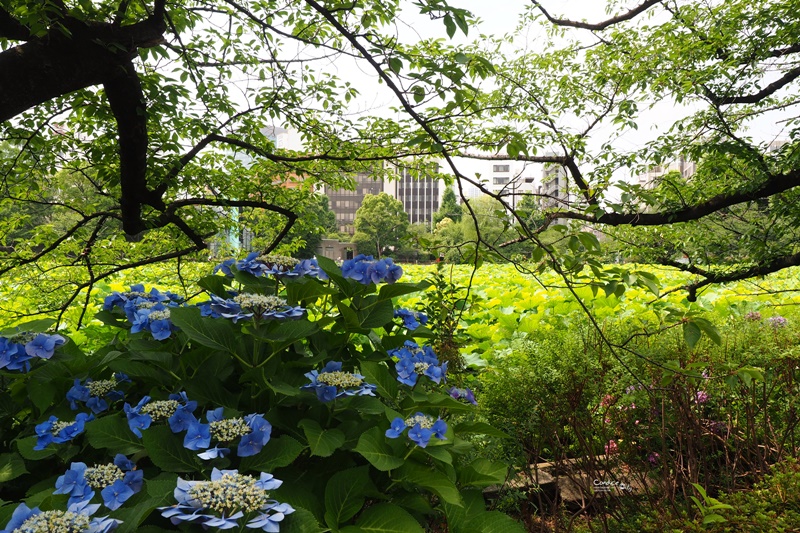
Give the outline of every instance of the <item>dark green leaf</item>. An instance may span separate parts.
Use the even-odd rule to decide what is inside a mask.
[[[424,533],[423,529],[417,521],[408,512],[397,506],[389,503],[380,503],[365,510],[356,522],[357,526],[348,526],[340,530],[340,533]]]
[[[327,457],[333,454],[345,441],[345,434],[340,430],[335,428],[327,430],[323,430],[317,422],[309,419],[302,419],[297,425],[303,429],[311,449],[311,454],[322,457]]]
[[[367,466],[338,471],[328,481],[325,491],[325,520],[328,526],[335,530],[339,526],[357,514],[363,506],[368,489],[371,483]]]
[[[86,430],[87,438],[91,446],[96,449],[107,449],[117,453],[128,455],[140,452],[144,447],[142,441],[133,434],[130,429],[126,420],[120,416],[110,415],[97,419],[86,424]]]
[[[404,462],[402,458],[396,456],[386,442],[387,437],[379,428],[375,427],[362,434],[358,441],[355,451],[359,453],[377,469],[381,471],[388,471],[401,467]]]
[[[183,434],[173,434],[168,426],[155,426],[143,431],[143,442],[153,463],[163,471],[170,472],[194,472],[199,471],[200,460],[196,457],[196,452],[183,447]]]

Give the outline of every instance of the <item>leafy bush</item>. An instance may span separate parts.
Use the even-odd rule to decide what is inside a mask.
[[[2,434],[0,522],[13,529],[27,520],[68,519],[93,523],[96,531],[141,531],[246,528],[285,532],[354,531],[414,532],[446,521],[450,532],[521,532],[521,527],[502,513],[486,510],[480,489],[505,480],[507,466],[475,455],[469,435],[503,436],[485,422],[452,422],[452,414],[467,414],[474,408],[468,397],[457,399],[446,393],[446,367],[424,343],[432,334],[423,327],[411,331],[395,313],[393,298],[425,289],[427,283],[393,283],[403,271],[389,261],[360,257],[339,267],[321,258],[319,264],[252,255],[241,261],[227,261],[198,282],[208,293],[208,300],[189,306],[176,296],[140,286],[108,296],[98,318],[119,329],[111,343],[88,355],[71,341],[59,346],[38,342],[28,360],[19,361],[27,346],[17,343],[5,350],[18,355],[16,365],[1,368],[0,427]],[[43,330],[48,323],[31,323],[27,329]]]

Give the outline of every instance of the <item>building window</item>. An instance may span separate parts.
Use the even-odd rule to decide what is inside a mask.
[[[533,183],[535,178],[531,177],[526,177],[525,179],[524,177],[524,182],[527,183]]]
[[[511,165],[493,165],[493,172],[498,173],[505,173],[509,172],[510,166]]]
[[[509,183],[509,177],[494,177],[493,180],[493,184],[496,185],[503,185]]]

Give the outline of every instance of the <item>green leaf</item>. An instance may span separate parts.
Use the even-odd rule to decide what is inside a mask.
[[[722,344],[722,340],[719,332],[715,326],[709,320],[701,318],[694,318],[693,321],[713,342],[719,346],[723,345]]]
[[[225,283],[230,283],[227,277],[216,275],[209,275],[200,279],[197,283],[197,285],[213,294],[222,298],[228,298],[229,296],[227,293],[228,287]]]
[[[403,283],[385,284],[381,286],[378,295],[378,300],[385,300],[425,290],[432,285],[427,281],[423,281],[416,283]]]
[[[27,471],[24,461],[21,456],[16,453],[5,453],[0,456],[0,483],[8,482],[28,472]]]
[[[333,475],[327,483],[325,491],[325,520],[328,526],[334,529],[356,515],[364,505],[367,490],[371,484],[368,467],[364,466],[340,471]]]
[[[173,434],[168,426],[155,426],[143,431],[143,442],[153,463],[163,471],[172,472],[194,472],[199,471],[199,460],[194,451],[186,449],[183,445],[183,437],[179,434]]]
[[[471,529],[472,521],[475,517],[485,513],[485,502],[482,491],[474,489],[462,490],[462,495],[464,504],[463,507],[444,503],[443,506],[449,529],[453,533],[468,533],[473,530]]]
[[[389,66],[390,70],[398,75],[403,68],[403,64],[402,60],[396,57],[390,57],[389,60]]]
[[[704,516],[703,520],[703,524],[705,525],[713,523],[722,523],[728,521],[724,517],[720,515],[715,513],[711,513]]]
[[[270,341],[290,341],[292,342],[306,338],[320,330],[318,326],[315,322],[311,322],[306,319],[299,319],[297,320],[272,321],[258,329],[255,336],[258,338]]]
[[[115,453],[121,453],[127,455],[138,453],[144,449],[144,445],[131,431],[125,419],[119,416],[110,415],[97,419],[86,424],[86,434],[90,445],[96,449],[107,449],[111,450]]]
[[[340,533],[424,533],[423,529],[413,516],[403,509],[395,505],[388,503],[380,503],[369,508],[364,511],[356,522],[357,526],[348,526],[340,530]]]
[[[6,328],[0,331],[0,335],[5,336],[11,336],[21,331],[24,332],[43,333],[47,331],[52,325],[56,323],[56,320],[51,318],[43,318],[21,323],[13,327]]]
[[[472,486],[481,488],[493,485],[502,485],[506,480],[508,470],[508,466],[503,463],[482,458],[478,458],[464,468],[459,472],[459,483],[464,486]]]
[[[378,427],[373,427],[361,435],[354,450],[360,454],[376,468],[381,471],[389,471],[398,468],[404,464],[403,459],[394,455],[392,450],[387,443],[385,434]]]
[[[51,383],[47,384],[42,383],[40,380],[31,380],[27,385],[28,396],[41,414],[52,405],[55,395],[55,390]]]
[[[395,378],[391,375],[388,368],[382,363],[367,361],[361,361],[361,371],[368,383],[376,385],[378,393],[385,398],[392,399],[396,398],[398,391],[398,383]]]
[[[449,479],[445,474],[431,468],[407,461],[406,464],[398,470],[398,477],[402,480],[416,484],[431,491],[444,501],[453,505],[459,506],[463,506],[463,502],[460,494],[454,482]]]
[[[451,39],[455,35],[456,31],[456,23],[448,12],[444,17],[444,22],[446,29],[447,34]]]
[[[280,533],[321,533],[322,529],[319,525],[313,514],[309,511],[305,509],[296,507],[294,512],[286,516],[280,523]]]
[[[236,327],[233,323],[227,320],[217,319],[217,320],[201,317],[199,308],[172,308],[170,316],[172,322],[182,330],[192,340],[204,346],[230,353],[236,353],[239,346],[238,337],[238,332],[235,331]]]
[[[383,301],[379,301],[375,304],[359,311],[358,313],[360,326],[364,328],[379,328],[393,321],[394,313],[394,308],[391,301],[387,300]]]
[[[37,441],[37,436],[33,436],[16,440],[17,450],[22,457],[29,460],[40,460],[51,456],[56,453],[56,445],[52,444],[42,450],[35,450],[33,449]]]
[[[269,473],[276,469],[290,465],[302,452],[305,448],[300,442],[286,435],[281,436],[269,440],[260,453],[255,455],[242,458],[240,465],[240,470],[245,471],[265,472]]]
[[[335,294],[335,291],[315,280],[303,277],[303,282],[299,281],[286,282],[286,288],[287,300],[291,305],[314,303],[320,298],[327,294]]]
[[[340,430],[335,428],[328,430],[323,430],[317,422],[309,419],[302,419],[297,425],[303,429],[311,449],[311,455],[323,457],[327,457],[333,454],[345,441],[345,434]]]
[[[683,329],[684,340],[688,347],[693,349],[701,337],[702,333],[698,325],[694,322],[684,322],[682,327]]]
[[[134,378],[142,378],[143,381],[165,385],[172,383],[172,379],[168,372],[160,367],[152,363],[145,363],[131,360],[124,358],[114,358],[108,365],[110,369],[116,372],[120,372]]]

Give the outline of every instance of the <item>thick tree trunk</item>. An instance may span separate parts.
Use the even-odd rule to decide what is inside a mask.
[[[0,122],[8,120],[33,107],[57,97],[81,89],[101,84],[119,74],[115,70],[126,64],[140,47],[150,47],[163,41],[165,26],[162,19],[152,18],[130,26],[119,27],[109,24],[92,24],[66,19],[60,28],[53,29],[44,37],[34,39],[0,53]]]

